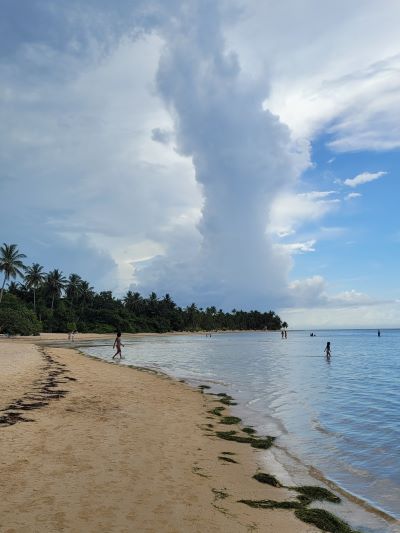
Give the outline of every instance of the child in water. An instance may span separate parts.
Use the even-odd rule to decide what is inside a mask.
[[[327,342],[327,344],[325,350],[324,350],[326,354],[327,359],[329,359],[331,356],[331,351],[330,342]]]
[[[118,332],[116,338],[114,342],[113,348],[117,347],[116,348],[117,350],[116,352],[112,358],[114,359],[118,354],[121,360],[122,357],[121,346],[124,346],[121,341],[121,334],[122,333]]]

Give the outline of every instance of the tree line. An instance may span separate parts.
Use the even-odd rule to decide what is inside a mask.
[[[26,256],[18,250],[17,244],[4,244],[0,248],[0,271],[3,275],[0,293],[0,333],[19,334],[37,334],[41,332],[63,332],[77,330],[81,332],[102,333],[112,333],[116,331],[122,331],[130,333],[145,332],[237,330],[277,330],[288,325],[273,311],[264,312],[235,310],[226,312],[213,306],[199,309],[194,302],[184,308],[179,307],[168,294],[160,298],[154,291],[146,298],[138,292],[129,290],[122,299],[114,297],[111,291],[96,292],[89,282],[83,279],[77,273],[72,273],[67,277],[58,268],[46,273],[43,267],[37,263],[25,265]]]

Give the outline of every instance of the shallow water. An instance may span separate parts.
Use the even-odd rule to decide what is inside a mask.
[[[288,339],[282,340],[280,333],[251,333],[213,334],[211,338],[201,335],[139,337],[125,342],[123,364],[151,367],[196,384],[211,383],[213,392],[225,391],[235,397],[239,404],[234,410],[247,423],[254,425],[260,434],[270,434],[278,437],[274,457],[287,468],[290,478],[297,482],[312,470],[314,475],[321,476],[373,506],[400,519],[400,468],[399,464],[400,438],[400,390],[399,385],[400,363],[400,330],[382,330],[382,336],[378,338],[376,330],[343,330],[339,331],[318,331],[315,337],[310,337],[308,332],[289,332]],[[382,522],[349,505],[332,510],[365,531],[400,531],[399,526]],[[82,348],[89,354],[110,359],[112,347],[98,345]],[[329,339],[332,347],[332,356],[329,362],[324,355],[324,347]]]

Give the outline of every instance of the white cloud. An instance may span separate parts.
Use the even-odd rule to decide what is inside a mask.
[[[287,244],[281,244],[277,245],[280,249],[291,254],[296,253],[314,252],[315,248],[316,240],[313,239],[305,242],[299,242]]]
[[[304,224],[310,222],[319,220],[327,214],[337,208],[340,200],[336,198],[330,198],[337,193],[334,191],[312,191],[307,193],[295,194],[288,192],[277,196],[271,207],[270,216],[270,222],[268,227],[268,231],[281,237],[285,237],[294,233]]]
[[[367,327],[399,327],[399,302],[394,300],[385,300],[374,298],[366,294],[353,289],[334,294],[329,293],[325,279],[319,275],[309,278],[292,282],[289,286],[287,305],[279,309],[280,316],[289,323],[290,327],[294,329],[338,328]]]
[[[285,300],[295,305],[349,306],[363,295],[350,292],[329,298],[322,277],[287,285],[294,252],[313,252],[317,239],[315,235],[297,236],[295,242],[276,247],[270,233],[286,236],[296,234],[306,223],[317,222],[340,206],[334,191],[314,191],[298,195],[290,192],[299,174],[310,165],[310,139],[328,127],[336,150],[395,147],[399,142],[399,106],[398,3],[389,0],[384,10],[370,0],[363,2],[363,17],[359,16],[360,4],[341,1],[328,5],[315,0],[272,2],[222,2],[223,16],[218,12],[219,2],[134,2],[139,18],[130,17],[133,2],[121,0],[113,7],[103,0],[75,1],[54,13],[65,19],[56,32],[52,24],[43,25],[38,15],[29,38],[0,59],[0,157],[2,169],[1,197],[18,200],[18,213],[13,202],[3,200],[0,225],[9,228],[9,242],[16,242],[32,257],[47,264],[81,272],[97,286],[123,291],[132,281],[142,288],[177,294],[183,303],[190,298],[229,307],[238,305],[264,308]],[[320,235],[337,235],[342,228],[319,228]],[[18,37],[11,30],[7,39],[13,43]]]
[[[280,117],[283,122],[289,125],[294,136],[311,139],[323,132],[331,134],[330,148],[339,151],[367,149],[380,150],[392,149],[400,146],[400,38],[397,21],[400,15],[400,4],[395,0],[388,0],[383,10],[377,2],[372,0],[349,2],[342,0],[329,4],[315,0],[300,2],[296,0],[287,0],[277,3],[241,2],[244,15],[228,31],[230,45],[238,51],[243,59],[244,76],[253,76],[254,72],[267,73],[265,106]]]
[[[344,180],[344,184],[348,186],[353,188],[358,186],[359,185],[367,183],[378,179],[388,173],[381,171],[379,172],[372,173],[368,172],[365,172],[358,175],[353,178]]]
[[[154,90],[154,81],[163,41],[152,33],[133,40],[123,39],[105,55],[95,54],[95,60],[84,58],[70,62],[63,52],[52,51],[42,56],[41,67],[53,74],[49,77],[33,77],[30,83],[24,83],[25,65],[15,65],[11,73],[4,66],[2,79],[6,97],[0,95],[2,118],[0,126],[2,172],[10,177],[0,184],[2,198],[18,197],[20,211],[24,216],[14,217],[12,203],[3,206],[1,215],[2,227],[13,216],[12,241],[17,242],[29,255],[54,267],[63,256],[59,249],[64,247],[70,251],[61,268],[76,271],[79,266],[70,247],[77,247],[77,255],[88,256],[82,275],[89,277],[96,287],[106,287],[121,291],[132,283],[135,261],[153,254],[167,253],[169,246],[181,239],[185,250],[201,238],[196,228],[202,203],[201,191],[195,181],[191,160],[179,154],[170,146],[153,141],[151,132],[155,128],[171,130],[172,120]],[[89,257],[98,253],[107,258],[108,277],[101,268],[98,277],[91,271]],[[66,64],[70,64],[67,76],[57,76],[61,64],[64,72]],[[52,246],[33,244],[34,240],[58,244]],[[191,228],[191,240],[183,238]],[[99,266],[93,258],[93,272]]]
[[[322,329],[349,328],[399,328],[399,323],[400,303],[393,301],[389,302],[355,306],[331,307],[299,307],[283,308],[279,309],[279,315],[288,322],[290,328],[297,329],[307,329],[311,330]]]
[[[138,272],[139,286],[149,286],[155,282],[158,287],[174,286],[174,294],[179,293],[182,299],[188,299],[194,291],[199,303],[217,301],[226,308],[239,305],[263,307],[277,297],[286,283],[286,276],[291,264],[288,254],[276,249],[265,231],[271,205],[278,191],[294,182],[299,170],[308,165],[308,146],[292,142],[289,130],[274,116],[262,109],[263,84],[254,79],[242,80],[239,58],[225,49],[220,16],[216,3],[192,2],[182,9],[177,17],[166,19],[162,31],[165,42],[157,76],[159,91],[174,118],[176,144],[179,153],[192,158],[196,179],[201,187],[204,202],[198,227],[202,238],[198,254],[179,261],[172,255],[153,261]],[[209,33],[211,19],[213,31]]]
[[[346,195],[345,200],[351,200],[362,196],[362,194],[360,193],[352,192],[354,193],[350,193]]]

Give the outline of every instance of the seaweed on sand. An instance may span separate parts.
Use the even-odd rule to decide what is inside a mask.
[[[294,501],[284,501],[280,502],[272,500],[239,500],[239,503],[243,503],[249,506],[254,508],[271,509],[301,509],[301,503]]]
[[[219,459],[226,462],[238,464],[238,462],[232,458],[227,456],[218,456],[218,460]]]
[[[224,424],[229,425],[237,424],[241,422],[241,420],[239,417],[231,416],[224,416],[220,421],[220,423]]]
[[[208,412],[217,416],[221,416],[221,412],[226,409],[222,406],[219,406],[209,411]]]
[[[250,435],[254,435],[256,432],[256,430],[254,428],[250,427],[245,427],[241,429],[243,430],[242,431]]]
[[[242,443],[249,443],[252,447],[260,449],[267,449],[272,446],[273,440],[274,442],[274,437],[269,436],[261,438],[257,438],[249,436],[244,436],[238,435],[236,431],[229,431],[225,432],[216,432],[216,436],[222,439]]]
[[[360,533],[351,528],[348,524],[331,513],[322,509],[309,509],[302,507],[295,511],[295,516],[304,522],[313,524],[314,525],[323,531],[334,533]]]
[[[217,396],[221,399],[218,400],[225,405],[237,405],[237,403],[232,400],[234,400],[233,397],[225,393],[219,393],[215,395]]]
[[[259,472],[252,477],[261,483],[263,483],[276,487],[282,487],[282,486],[279,482],[274,476],[261,472]]]
[[[297,499],[307,505],[317,500],[320,501],[327,501],[333,503],[340,503],[341,499],[330,491],[322,487],[316,486],[302,486],[298,487],[290,488],[300,494]]]

